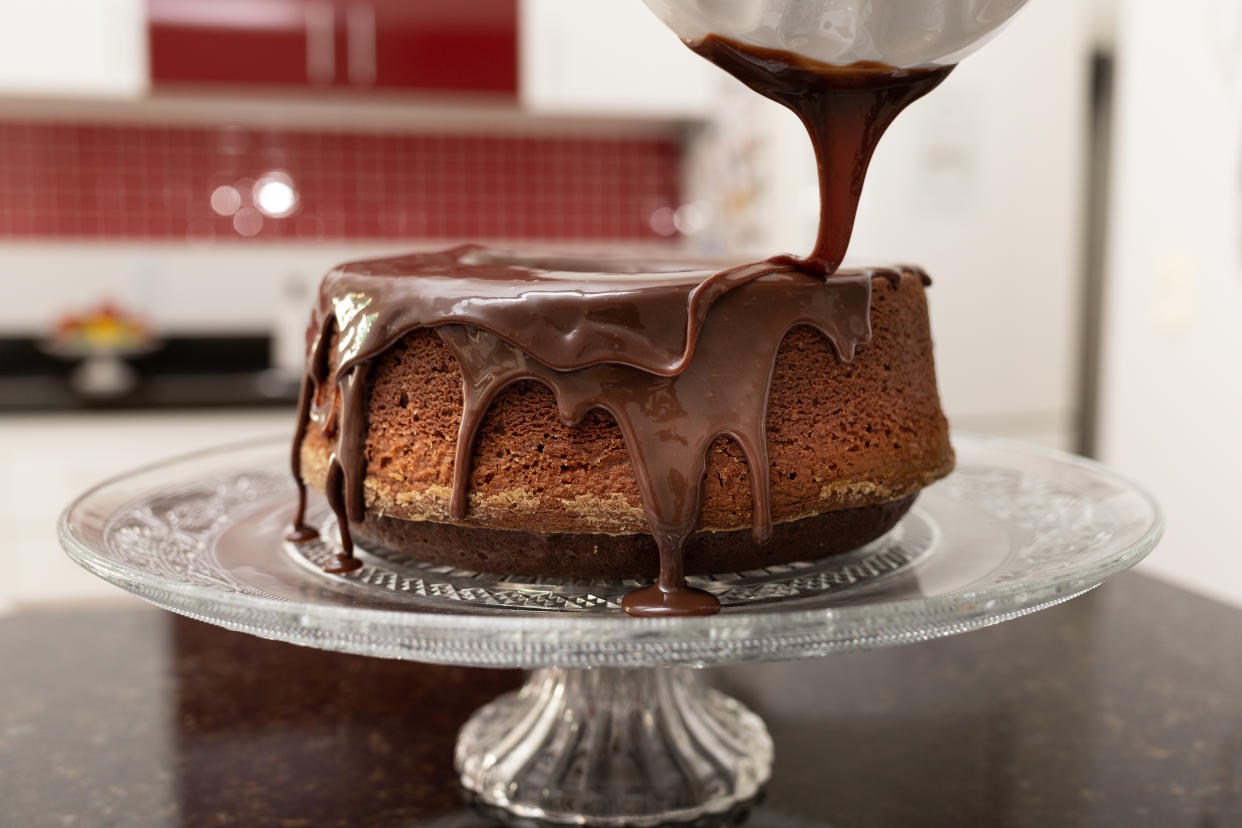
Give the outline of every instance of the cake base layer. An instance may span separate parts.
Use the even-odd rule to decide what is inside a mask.
[[[569,579],[597,579],[655,578],[659,568],[656,541],[648,534],[613,535],[582,533],[546,533],[517,530],[503,530],[369,515],[364,523],[350,523],[355,538],[365,546],[396,551],[423,562],[497,574],[531,575]],[[770,542],[755,545],[750,529],[696,532],[685,546],[686,574],[710,574],[748,570],[843,553],[868,543],[893,528],[917,498],[916,494],[894,501],[838,510],[775,524]]]

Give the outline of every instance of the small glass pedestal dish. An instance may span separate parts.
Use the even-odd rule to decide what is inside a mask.
[[[462,785],[478,806],[520,824],[658,825],[736,820],[772,773],[772,743],[761,720],[738,702],[703,684],[695,668],[734,662],[793,659],[926,640],[999,623],[1076,597],[1137,562],[1155,546],[1161,531],[1160,511],[1150,497],[1098,464],[1068,455],[1004,441],[957,434],[958,469],[947,479],[929,488],[895,530],[861,549],[833,559],[690,579],[721,598],[719,616],[632,619],[617,604],[637,582],[574,582],[473,573],[360,550],[364,566],[346,576],[326,576],[316,563],[336,551],[329,510],[313,498],[309,522],[324,527],[319,540],[298,545],[283,541],[294,499],[285,438],[225,447],[152,465],[100,484],[72,503],[61,518],[60,537],[69,555],[86,569],[166,609],[239,631],[313,647],[373,656],[470,666],[533,668],[526,686],[483,707],[462,729],[455,754]]]

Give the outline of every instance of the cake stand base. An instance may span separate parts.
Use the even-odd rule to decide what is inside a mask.
[[[524,686],[480,709],[463,727],[456,746],[456,764],[464,789],[490,812],[543,823],[609,826],[655,826],[670,823],[710,824],[717,817],[726,821],[758,796],[772,769],[772,742],[761,719],[737,701],[704,685],[696,670],[685,667],[644,669],[542,669],[533,672]]]

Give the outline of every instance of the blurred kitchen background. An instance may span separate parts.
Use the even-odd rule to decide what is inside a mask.
[[[223,442],[289,433],[304,328],[316,281],[337,261],[468,240],[738,256],[807,250],[813,240],[817,198],[810,149],[794,116],[754,95],[688,51],[636,0],[5,0],[0,18],[0,612],[55,603],[129,599],[67,561],[54,539],[58,511],[86,486],[136,465]],[[1168,535],[1144,570],[1242,605],[1242,544],[1226,510],[1242,461],[1242,7],[1234,0],[1185,0],[1175,11],[1158,0],[1033,0],[998,39],[964,62],[941,88],[900,117],[875,155],[850,254],[855,263],[921,262],[936,279],[931,295],[941,391],[952,425],[1098,456],[1153,491],[1167,511]]]

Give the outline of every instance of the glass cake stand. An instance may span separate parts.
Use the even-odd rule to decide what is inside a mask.
[[[994,439],[956,434],[957,471],[928,489],[894,531],[853,553],[828,559],[690,579],[719,596],[724,610],[716,617],[630,618],[619,610],[619,599],[638,582],[578,582],[481,574],[360,550],[363,567],[347,576],[325,575],[317,565],[335,550],[329,510],[313,499],[309,522],[323,526],[322,539],[297,546],[282,540],[295,503],[284,438],[223,447],[146,467],[97,485],[68,507],[60,520],[59,535],[69,555],[87,569],[161,607],[234,630],[313,647],[372,656],[471,666],[533,668],[526,686],[481,708],[460,732],[455,758],[463,786],[478,805],[518,822],[645,826],[732,818],[759,794],[770,774],[773,746],[761,719],[734,700],[702,683],[695,668],[732,662],[792,659],[926,640],[995,624],[1072,599],[1137,562],[1155,546],[1162,528],[1158,507],[1148,495],[1096,463],[1061,453]]]

